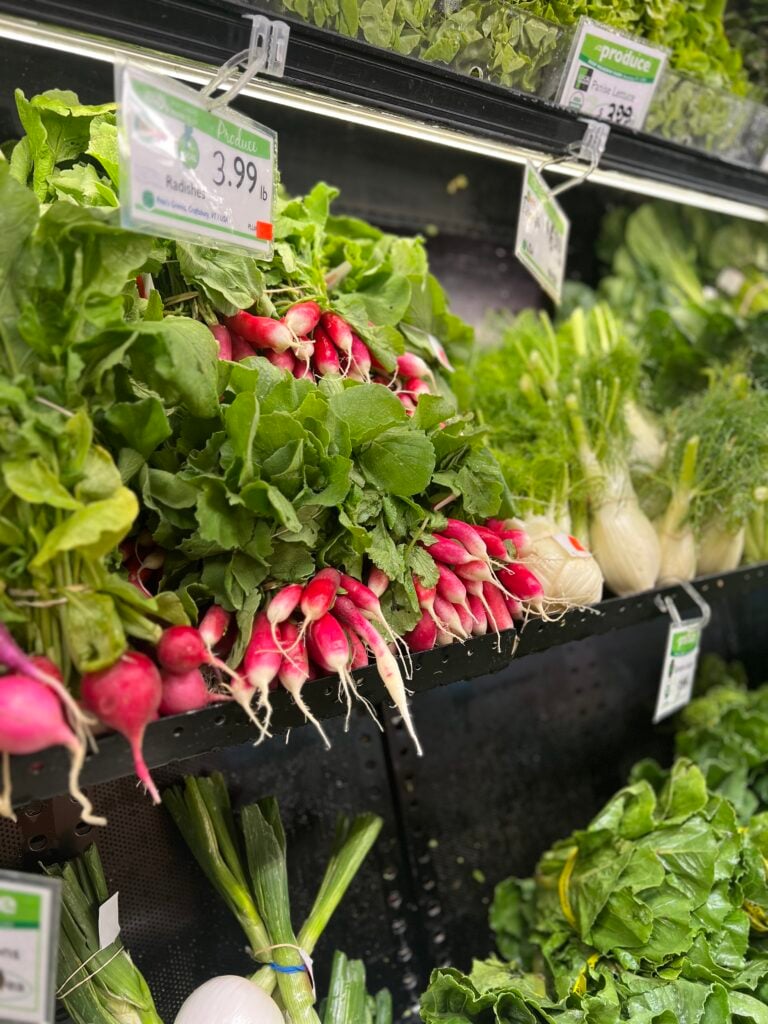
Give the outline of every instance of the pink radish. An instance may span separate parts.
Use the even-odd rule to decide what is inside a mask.
[[[413,397],[417,397],[423,394],[431,394],[430,386],[424,381],[416,377],[411,377],[406,380],[403,386],[403,392]]]
[[[452,565],[461,566],[474,561],[473,557],[463,545],[454,540],[435,535],[437,539],[426,546],[428,553],[437,561]]]
[[[223,360],[232,360],[232,341],[229,330],[225,326],[220,324],[209,327],[217,343],[219,351],[219,358]]]
[[[516,557],[525,557],[531,552],[532,544],[529,534],[525,530],[513,528],[504,530],[501,535],[503,540],[511,541],[515,549]]]
[[[488,561],[488,554],[485,543],[473,526],[456,519],[449,519],[446,527],[436,535],[453,540],[462,545],[473,557],[484,561]]]
[[[339,622],[331,613],[327,612],[309,625],[307,648],[312,659],[322,670],[339,675],[339,697],[343,694],[346,701],[347,713],[344,729],[348,729],[352,706],[352,696],[359,697],[372,712],[370,704],[359,693],[349,670],[351,654],[347,635]]]
[[[473,620],[472,629],[472,635],[481,636],[487,634],[488,622],[485,608],[479,597],[470,593],[467,598],[467,605]]]
[[[313,301],[309,300],[297,303],[289,308],[283,317],[283,321],[292,333],[301,339],[310,334],[315,328],[320,320],[321,312],[319,305]]]
[[[284,650],[290,650],[291,657],[283,656],[278,675],[279,683],[289,692],[307,720],[317,728],[327,749],[330,749],[330,742],[321,724],[312,714],[304,700],[301,692],[310,675],[307,651],[304,641],[299,635],[298,628],[293,622],[285,621],[279,628],[279,641]]]
[[[441,626],[447,631],[452,633],[462,640],[466,639],[467,634],[463,629],[461,619],[454,605],[438,596],[434,599],[434,610]]]
[[[241,361],[245,359],[256,355],[256,353],[251,345],[238,335],[233,332],[231,334],[231,357],[233,361]]]
[[[321,376],[341,374],[341,366],[337,350],[325,333],[318,328],[315,332],[315,339],[312,360],[316,373]]]
[[[416,405],[411,396],[401,391],[396,392],[396,396],[403,406],[409,416],[413,415],[416,409]]]
[[[544,612],[544,591],[541,583],[532,570],[520,562],[515,562],[499,571],[499,581],[512,596],[540,612]]]
[[[224,695],[215,694],[209,690],[199,668],[194,668],[184,674],[175,674],[167,672],[161,673],[162,683],[162,697],[159,708],[160,715],[176,715],[204,708],[210,704],[226,701],[231,699]]]
[[[506,606],[504,598],[496,586],[487,582],[482,584],[483,597],[488,611],[489,621],[497,633],[513,628],[513,622],[510,614]]]
[[[385,593],[389,586],[390,582],[389,578],[382,570],[375,566],[369,572],[367,584],[369,589],[379,598]]]
[[[156,654],[158,660],[164,669],[170,672],[179,674],[188,672],[209,662],[209,653],[202,636],[197,628],[190,626],[172,626],[164,631],[157,645]]]
[[[433,372],[427,363],[419,356],[413,353],[405,353],[397,357],[397,369],[398,375],[406,379],[414,377],[421,379],[428,378],[434,382],[434,377]]]
[[[453,605],[455,611],[459,618],[461,627],[463,632],[467,637],[471,635],[473,630],[474,621],[465,604],[461,603]]]
[[[413,582],[419,604],[423,611],[427,613],[434,622],[439,630],[446,631],[447,628],[442,620],[438,616],[435,609],[435,603],[437,596],[437,587],[428,588],[423,585],[417,576],[413,575]],[[453,639],[460,640],[460,636],[454,634]]]
[[[282,370],[292,373],[295,367],[296,359],[293,353],[289,349],[281,352],[268,351],[264,353],[267,359],[275,366]]]
[[[266,610],[267,618],[273,629],[273,636],[277,637],[274,627],[287,621],[298,606],[302,596],[304,588],[300,583],[286,585],[272,597]]]
[[[0,749],[2,756],[3,791],[0,795],[0,815],[15,820],[11,800],[9,755],[35,754],[51,746],[61,745],[70,750],[69,793],[82,807],[81,820],[94,825],[105,825],[105,819],[94,815],[92,805],[80,789],[79,777],[85,758],[85,745],[82,738],[76,735],[67,723],[61,701],[53,689],[43,682],[24,674],[12,673],[0,677]]]
[[[306,379],[314,381],[314,372],[311,363],[307,361],[307,362],[298,359],[293,368],[293,374],[296,379]]]
[[[284,351],[292,346],[294,342],[294,337],[285,323],[268,317],[254,316],[243,310],[227,320],[227,326],[255,348],[266,348],[278,352]]]
[[[367,586],[347,574],[341,574],[341,587],[346,591],[348,596],[367,618],[381,626],[390,641],[400,648],[402,641],[391,628],[384,615],[378,596]],[[406,647],[405,653],[407,658],[408,652]]]
[[[135,651],[127,651],[108,669],[84,675],[81,681],[81,698],[86,708],[94,713],[104,724],[122,734],[130,744],[137,776],[146,787],[155,803],[160,803],[160,797],[151,777],[142,753],[143,737],[147,724],[156,718],[162,696],[162,682],[158,669],[147,656]]]
[[[317,573],[304,589],[300,601],[300,608],[304,618],[299,634],[303,636],[309,625],[329,612],[334,603],[341,579],[341,574],[334,568],[325,568]]]
[[[514,620],[520,620],[524,618],[524,607],[522,602],[516,598],[512,597],[505,597],[505,603],[509,612]]]
[[[471,560],[465,564],[457,567],[457,575],[465,581],[475,581],[495,583],[495,581],[491,570],[486,562],[478,560]]]
[[[451,645],[456,638],[444,630],[438,628],[436,638],[436,646],[443,647]]]
[[[465,603],[467,596],[466,587],[459,577],[450,569],[442,563],[438,563],[437,566],[440,577],[437,586],[437,594],[444,599],[453,604],[461,604]]]
[[[219,606],[215,604],[209,607],[202,619],[198,628],[204,643],[210,651],[223,639],[230,625],[232,614]]]
[[[345,320],[338,315],[332,312],[327,312],[321,315],[321,326],[335,346],[339,351],[348,356],[351,354],[353,341],[353,332]]]
[[[341,596],[337,598],[334,610],[339,620],[357,634],[371,650],[376,661],[378,671],[388,693],[402,716],[405,725],[414,742],[418,754],[421,755],[422,750],[415,732],[408,707],[405,687],[396,659],[387,646],[383,638],[374,627],[360,612],[349,598]]]
[[[478,525],[473,528],[482,540],[486,548],[488,554],[494,559],[506,562],[510,560],[509,552],[502,538],[489,529],[482,526]]]
[[[412,630],[405,634],[405,641],[412,652],[421,652],[431,650],[435,646],[437,638],[437,626],[433,618],[425,611],[422,615],[420,620]]]
[[[356,671],[368,666],[369,662],[369,656],[364,644],[356,634],[349,630],[344,630],[349,643],[351,656],[350,661],[350,670]]]
[[[366,382],[370,381],[371,359],[370,353],[367,347],[357,335],[353,333],[350,356],[348,366],[348,372],[350,376],[356,371],[358,375],[355,379],[359,379]]]
[[[242,668],[247,686],[246,690],[231,688],[233,697],[260,726],[263,738],[267,733],[271,716],[271,707],[269,699],[270,684],[277,677],[283,658],[283,652],[280,645],[279,638],[275,638],[266,613],[262,611],[255,618],[251,637],[245,652]],[[254,690],[258,695],[258,706],[265,708],[265,720],[262,726],[255,717],[250,706],[253,694]]]
[[[57,669],[57,675],[50,674],[45,668],[39,668],[33,659],[21,650],[4,624],[0,623],[0,664],[15,672],[28,677],[50,688],[58,697],[66,709],[70,723],[78,738],[82,739],[88,736],[88,727],[90,721],[61,682],[61,672]]]

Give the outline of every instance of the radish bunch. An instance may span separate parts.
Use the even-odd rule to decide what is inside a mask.
[[[511,524],[495,520],[476,526],[450,518],[445,529],[432,535],[432,540],[423,546],[435,562],[438,574],[436,586],[428,587],[415,575],[413,581],[422,614],[418,624],[404,637],[411,651],[424,651],[456,641],[464,642],[469,636],[481,636],[492,630],[499,638],[502,631],[512,629],[516,620],[523,619],[528,611],[544,615],[544,594],[541,584],[533,571],[518,559],[528,550],[529,541],[524,531]]]
[[[437,394],[437,388],[433,370],[423,358],[413,353],[398,355],[395,372],[391,375],[371,353],[366,345],[343,317],[332,311],[322,311],[320,305],[311,299],[291,305],[281,319],[253,315],[243,310],[226,320],[226,325],[218,324],[210,328],[217,342],[221,359],[238,361],[256,355],[264,356],[275,366],[292,374],[297,378],[314,380],[328,376],[339,376],[366,383],[379,383],[393,390],[410,416],[414,413],[421,394]]]
[[[275,594],[264,612],[258,614],[241,669],[244,677],[268,703],[269,688],[276,681],[290,692],[307,718],[317,726],[327,745],[327,737],[303,700],[302,689],[307,681],[331,673],[339,676],[339,695],[346,703],[348,721],[354,697],[371,709],[351,673],[366,666],[372,656],[387,691],[398,709],[417,748],[421,752],[411,719],[401,668],[390,646],[397,648],[400,641],[386,622],[379,599],[383,580],[379,576],[373,579],[376,590],[333,568],[321,569],[306,585],[293,584],[283,588]]]

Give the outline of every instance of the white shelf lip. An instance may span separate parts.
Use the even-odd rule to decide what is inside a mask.
[[[240,94],[263,102],[299,109],[311,113],[519,165],[529,160],[536,164],[543,162],[550,154],[423,122],[409,117],[320,95],[309,90],[292,87],[276,79],[255,78]],[[0,14],[0,38],[77,55],[112,64],[124,60],[136,60],[156,72],[197,84],[206,84],[216,70],[215,66],[106,38],[26,19]],[[768,223],[768,209],[720,196],[634,174],[598,168],[590,176],[591,182],[638,195],[653,197],[749,220]],[[574,177],[583,174],[583,164],[568,161],[556,164],[549,169],[555,175]]]

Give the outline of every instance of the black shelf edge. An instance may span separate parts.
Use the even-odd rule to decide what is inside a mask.
[[[443,67],[381,50],[368,44],[314,28],[289,18],[291,33],[284,83],[336,99],[403,116],[424,122],[551,155],[562,155],[583,136],[584,127],[573,114],[537,98],[464,76]],[[244,6],[238,4],[184,3],[179,0],[135,0],[126,18],[126,7],[113,0],[98,3],[42,0],[33,7],[37,22],[157,51],[167,55],[218,65],[242,47],[245,37]],[[609,170],[741,203],[768,209],[766,174],[661,139],[622,128],[613,128],[600,167]],[[0,13],[29,20],[30,7],[16,0],[0,0]],[[260,6],[247,7],[249,14]]]
[[[502,633],[500,645],[493,634],[413,656],[414,675],[408,686],[416,694],[438,687],[498,673],[509,665],[511,658],[529,657],[558,646],[636,626],[665,616],[656,600],[666,595],[673,595],[680,614],[686,618],[699,611],[681,586],[669,586],[626,597],[609,599],[591,608],[573,611],[557,621],[530,620],[521,630]],[[195,712],[161,719],[148,725],[144,745],[145,757],[150,769],[231,746],[256,741],[256,729],[236,704],[220,704]],[[49,799],[66,791],[68,755],[63,748],[52,748],[38,755],[11,758],[15,807]],[[692,585],[712,607],[757,589],[768,588],[768,562],[695,580]],[[113,733],[99,739],[99,752],[88,755],[81,780],[85,787],[116,780],[134,772],[127,741]],[[346,708],[337,700],[337,682],[330,677],[309,683],[304,694],[318,720],[342,717]],[[277,689],[272,695],[272,730],[276,737],[291,729],[308,725],[287,692]],[[373,666],[354,674],[363,685],[366,697],[376,705],[389,700]],[[418,732],[418,698],[413,709]]]

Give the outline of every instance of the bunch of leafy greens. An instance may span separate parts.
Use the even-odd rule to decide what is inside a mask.
[[[748,690],[744,668],[738,663],[727,664],[716,655],[706,655],[702,660],[697,677],[696,690],[701,694],[680,713],[675,740],[678,754],[689,758],[697,764],[705,774],[709,789],[728,799],[736,809],[742,823],[746,825],[754,814],[768,810],[768,686]]]
[[[504,485],[497,464],[484,448],[484,433],[468,415],[458,415],[445,379],[435,372],[444,394],[423,396],[412,418],[388,388],[346,380],[300,381],[257,356],[237,364],[220,361],[208,325],[243,308],[277,316],[298,299],[313,299],[341,314],[364,337],[385,375],[407,346],[435,365],[444,348],[455,354],[471,345],[472,330],[450,313],[442,287],[429,272],[423,241],[386,234],[354,218],[332,216],[329,205],[338,192],[321,182],[305,198],[279,200],[274,261],[267,263],[201,246],[161,242],[117,227],[111,203],[85,206],[72,191],[64,195],[54,187],[60,172],[93,170],[98,137],[102,159],[115,124],[108,109],[81,106],[74,95],[59,92],[17,101],[27,132],[0,170],[0,200],[4,229],[0,252],[7,282],[0,298],[0,367],[10,381],[26,373],[28,398],[51,403],[93,425],[121,501],[131,504],[125,521],[104,516],[111,530],[98,553],[105,556],[131,526],[137,536],[148,530],[166,552],[163,586],[178,591],[189,617],[196,617],[196,602],[214,600],[237,613],[242,635],[232,658],[240,656],[266,584],[307,579],[320,564],[336,564],[359,576],[367,557],[395,582],[386,600],[401,629],[411,626],[420,616],[411,574],[436,581],[437,569],[417,540],[445,523],[439,506],[469,517],[487,517],[499,510]],[[119,654],[115,639],[131,632],[123,607],[107,628],[88,631]],[[145,300],[138,295],[136,276],[151,273],[156,286]],[[107,661],[106,648],[75,659],[80,668]],[[68,584],[85,585],[79,566]]]
[[[681,758],[667,774],[649,764],[609,802],[588,827],[559,842],[542,857],[532,880],[508,879],[497,887],[490,918],[501,954],[514,962],[508,966],[492,960],[475,966],[469,977],[449,969],[436,971],[421,1004],[425,1022],[558,1021],[569,1024],[615,1024],[627,1020],[644,1024],[702,1024],[707,1021],[764,1023],[768,993],[768,945],[765,940],[768,900],[766,820],[756,817],[749,828],[740,828],[734,808],[722,797],[709,791],[700,768]]]
[[[725,14],[725,25],[727,34],[733,46],[742,53],[746,71],[752,83],[756,88],[756,95],[763,103],[768,95],[768,4],[763,0],[729,0]]]

